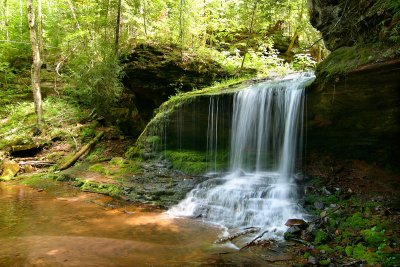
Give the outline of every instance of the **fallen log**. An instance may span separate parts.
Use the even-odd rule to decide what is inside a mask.
[[[39,161],[32,160],[28,161],[18,161],[18,163],[20,166],[29,165],[37,167],[42,166],[51,166],[55,164],[55,162],[47,161]]]
[[[104,134],[103,130],[102,132],[98,133],[89,143],[84,146],[76,153],[74,157],[65,163],[60,166],[59,169],[61,171],[66,169],[70,167],[83,155],[88,151],[101,139]]]
[[[229,236],[227,237],[222,238],[216,241],[215,243],[219,244],[234,240],[235,239],[241,236],[253,233],[260,231],[260,228],[255,227],[251,227],[246,229],[245,230]]]
[[[257,240],[263,237],[264,235],[265,234],[269,232],[269,230],[267,230],[265,231],[251,241],[241,248],[240,247],[240,251],[241,251],[251,246],[255,245]]]

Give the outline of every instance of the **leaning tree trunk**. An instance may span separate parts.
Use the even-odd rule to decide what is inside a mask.
[[[33,95],[35,107],[35,111],[37,116],[37,124],[40,125],[43,119],[42,112],[42,99],[40,85],[40,71],[41,67],[40,52],[38,45],[37,39],[37,35],[35,27],[35,17],[32,0],[27,0],[28,22],[30,35],[30,39],[32,47],[32,56],[33,60],[31,70],[31,78]]]

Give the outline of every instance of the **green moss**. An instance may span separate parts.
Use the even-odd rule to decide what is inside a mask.
[[[355,69],[363,65],[371,63],[381,62],[395,58],[399,56],[400,52],[400,47],[397,45],[391,45],[388,47],[384,44],[370,44],[368,45],[357,45],[350,47],[341,47],[329,54],[327,58],[318,65],[317,70],[317,76],[328,78],[333,78]],[[383,54],[382,51],[386,51]]]
[[[55,182],[54,179],[57,176],[49,173],[36,173],[38,174],[33,174],[29,176],[22,176],[20,179],[19,183],[26,185],[30,187],[35,188],[45,189],[54,186]]]
[[[296,237],[294,234],[287,232],[285,232],[284,235],[284,239],[286,240],[290,240]]]
[[[356,246],[354,247],[352,257],[356,259],[360,259],[365,260],[369,263],[367,264],[372,264],[376,263],[381,262],[381,258],[378,254],[374,252],[368,251],[367,247],[366,247],[360,243]]]
[[[321,251],[325,251],[325,253],[330,253],[334,251],[334,249],[333,249],[328,245],[325,244],[323,245],[318,246],[315,248]]]
[[[318,229],[315,234],[314,243],[317,244],[321,244],[328,240],[328,234],[323,231],[319,229]]]
[[[145,142],[149,143],[149,144],[161,142],[160,141],[161,138],[158,136],[147,136]]]
[[[104,168],[103,164],[99,163],[100,164],[95,164],[90,166],[89,169],[90,171],[95,172],[101,173],[105,173],[105,166]]]
[[[81,180],[77,179],[77,181],[73,184],[80,187],[82,191],[86,191],[103,194],[116,197],[121,195],[122,191],[120,187],[116,185],[98,183],[86,180]]]
[[[123,173],[127,173],[134,174],[141,173],[142,171],[142,167],[141,163],[137,160],[130,160],[128,164],[122,171]]]
[[[122,168],[128,163],[127,160],[121,157],[115,157],[110,160],[109,164],[118,166]]]
[[[353,252],[353,247],[351,246],[346,246],[345,250],[345,254],[350,257],[352,256]]]
[[[87,161],[96,162],[94,161],[99,161],[103,159],[105,159],[104,158],[103,154],[105,150],[105,146],[101,144],[100,144],[96,146],[94,150],[92,150],[88,156],[86,158]]]
[[[360,230],[360,229],[364,228],[369,225],[369,221],[368,219],[364,219],[361,213],[362,212],[358,212],[349,217],[348,217],[343,225],[343,228],[351,228]]]
[[[205,153],[196,151],[173,151],[169,150],[164,152],[167,159],[171,162],[174,169],[183,171],[188,174],[200,174],[205,172],[207,168],[206,158],[205,157]]]
[[[331,260],[329,259],[323,259],[325,260],[320,260],[319,263],[320,265],[325,266],[329,265],[331,262]]]
[[[362,229],[361,234],[363,238],[369,246],[377,247],[384,242],[386,238],[384,234],[385,232],[385,230],[381,230],[379,231],[376,226],[375,226],[370,229],[363,230]]]
[[[345,248],[339,245],[338,245],[335,247],[336,248],[331,251],[337,251],[341,253],[344,253],[345,252]]]
[[[111,159],[107,164],[107,162],[97,163],[90,166],[89,166],[88,170],[90,171],[99,173],[110,177],[114,179],[115,180],[121,180],[120,176],[124,174],[135,174],[140,172],[141,170],[141,163],[135,160],[127,160],[121,157],[116,157]]]
[[[90,125],[86,127],[83,127],[81,130],[81,137],[82,139],[87,141],[93,138],[96,134],[96,130],[93,124]]]

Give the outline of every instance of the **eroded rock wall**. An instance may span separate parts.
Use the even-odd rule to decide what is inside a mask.
[[[398,13],[400,8],[400,4],[395,0],[308,0],[309,5],[310,19],[311,24],[323,34],[323,38],[326,46],[330,51],[345,46],[351,46],[357,43],[371,43],[385,40],[391,38],[395,39],[395,34],[399,35],[398,28],[400,17]]]
[[[312,86],[307,90],[308,123],[307,128],[308,134],[307,143],[309,158],[314,158],[328,155],[337,160],[362,160],[377,166],[400,172],[400,39],[399,35],[400,11],[400,2],[389,0],[309,0],[311,22],[317,29],[321,31],[326,45],[332,52],[318,67],[316,73],[317,78]]]

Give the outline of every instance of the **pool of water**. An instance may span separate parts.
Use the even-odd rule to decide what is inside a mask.
[[[271,261],[268,255],[255,254],[250,251],[240,252],[228,246],[214,244],[222,230],[196,220],[170,217],[158,209],[148,206],[121,203],[103,195],[81,192],[65,185],[57,185],[42,191],[19,185],[0,182],[0,266],[262,266]],[[274,261],[278,266],[283,266],[282,262]],[[275,255],[281,257],[285,255]]]

